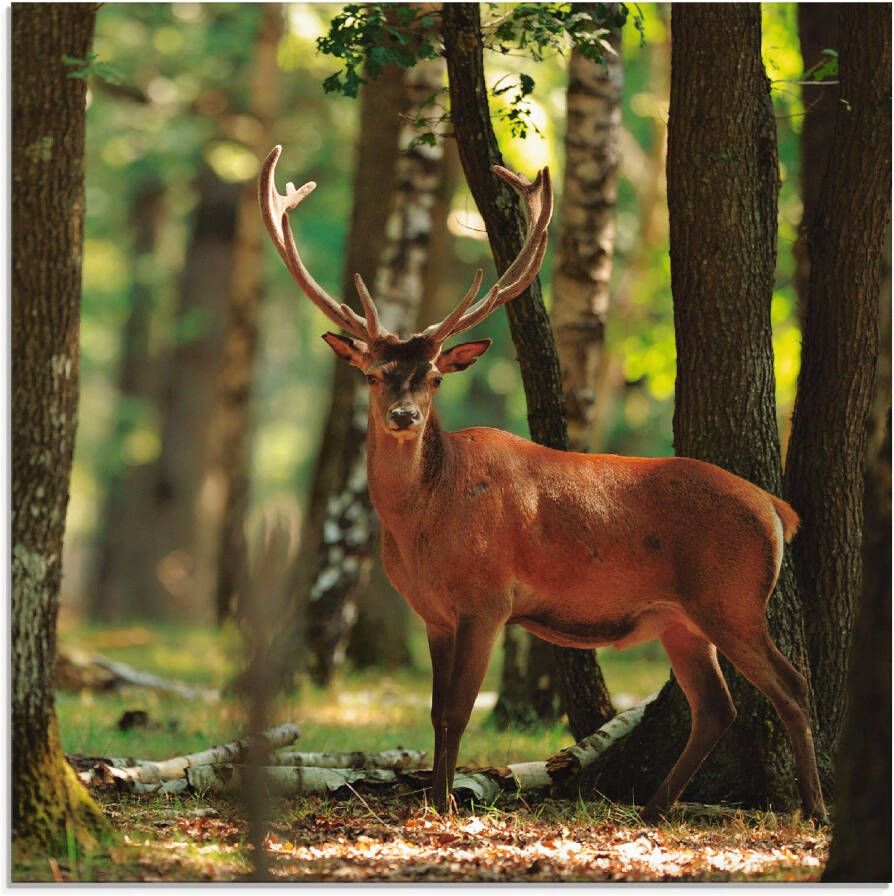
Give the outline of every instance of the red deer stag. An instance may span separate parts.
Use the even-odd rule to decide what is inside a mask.
[[[365,316],[329,296],[307,271],[296,248],[287,215],[316,187],[313,182],[278,193],[273,176],[282,147],[275,147],[265,161],[258,186],[264,223],[287,269],[308,298],[348,336],[327,332],[323,337],[339,357],[360,369],[369,383],[368,478],[371,500],[381,518],[383,562],[391,581],[426,624],[433,669],[431,716],[435,738],[433,800],[442,811],[449,806],[459,746],[500,627],[514,622],[553,644],[578,648],[623,647],[659,637],[691,709],[691,733],[681,756],[644,809],[644,818],[656,819],[676,800],[737,714],[717,660],[717,649],[771,701],[786,728],[793,747],[804,812],[816,818],[825,814],[809,723],[807,683],[770,639],[764,611],[781,566],[784,545],[796,532],[799,519],[788,503],[709,463],[681,457],[653,459],[560,452],[491,428],[471,428],[452,433],[441,430],[431,401],[444,375],[468,368],[490,346],[490,339],[443,347],[448,338],[470,329],[533,282],[544,256],[553,201],[547,168],[532,182],[501,167],[493,168],[525,201],[529,229],[521,253],[485,296],[475,303],[483,276],[479,270],[464,300],[443,320],[404,340],[383,329],[363,279],[354,277]]]

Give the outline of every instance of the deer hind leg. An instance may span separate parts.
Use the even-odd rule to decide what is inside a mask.
[[[645,821],[655,821],[676,801],[723,734],[735,719],[736,711],[718,663],[715,647],[703,638],[694,634],[681,625],[674,623],[665,629],[661,637],[675,676],[688,701],[691,714],[691,730],[686,746],[670,772],[643,809],[642,816]]]
[[[503,621],[486,618],[460,617],[455,634],[452,668],[444,692],[439,721],[436,726],[436,752],[440,750],[436,763],[433,781],[433,802],[440,812],[450,808],[452,789],[460,743],[486,671],[492,647]]]
[[[739,639],[731,632],[718,633],[716,644],[720,650],[745,678],[769,699],[787,731],[793,750],[803,811],[806,816],[824,821],[826,816],[817,767],[813,739],[809,721],[809,695],[806,681],[774,644],[762,618],[762,624],[755,638]]]

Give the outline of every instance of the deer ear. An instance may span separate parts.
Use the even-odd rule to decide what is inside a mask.
[[[338,357],[361,369],[365,369],[369,357],[367,344],[360,340],[328,332],[321,336],[329,345]]]
[[[435,362],[438,369],[441,373],[450,373],[463,370],[475,363],[480,356],[492,345],[492,339],[485,339],[476,341],[459,344],[441,353]]]

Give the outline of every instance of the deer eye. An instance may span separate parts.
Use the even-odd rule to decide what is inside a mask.
[[[437,376],[432,379],[432,383],[434,388],[438,388],[441,384],[444,378],[440,376]]]
[[[369,374],[365,376],[367,381],[370,385],[375,385],[378,383],[378,379],[375,375]]]

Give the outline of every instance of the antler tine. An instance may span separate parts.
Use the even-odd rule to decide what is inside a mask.
[[[315,305],[335,324],[357,338],[367,340],[369,336],[366,321],[349,308],[335,301],[316,281],[304,265],[297,250],[289,222],[288,213],[299,205],[316,187],[316,182],[308,182],[297,190],[291,182],[287,184],[285,195],[278,193],[275,184],[275,168],[283,147],[276,145],[264,161],[259,178],[259,203],[263,222],[280,256],[295,282]]]
[[[459,320],[477,296],[480,289],[484,273],[480,267],[476,272],[472,285],[456,308],[442,321],[426,328],[422,335],[430,338],[436,342],[442,342],[449,338],[454,326]]]
[[[426,329],[423,335],[428,335],[440,341],[444,341],[451,336],[469,329],[479,323],[500,306],[521,294],[535,278],[541,266],[547,245],[548,235],[547,229],[553,212],[553,194],[548,168],[541,168],[533,182],[500,166],[494,165],[492,171],[519,193],[525,204],[528,226],[526,238],[520,252],[496,283],[480,301],[466,310],[468,295],[456,310],[443,321]]]
[[[355,284],[365,315],[367,330],[371,341],[378,340],[390,334],[382,327],[376,307],[362,277],[359,273],[355,273],[354,278]]]

